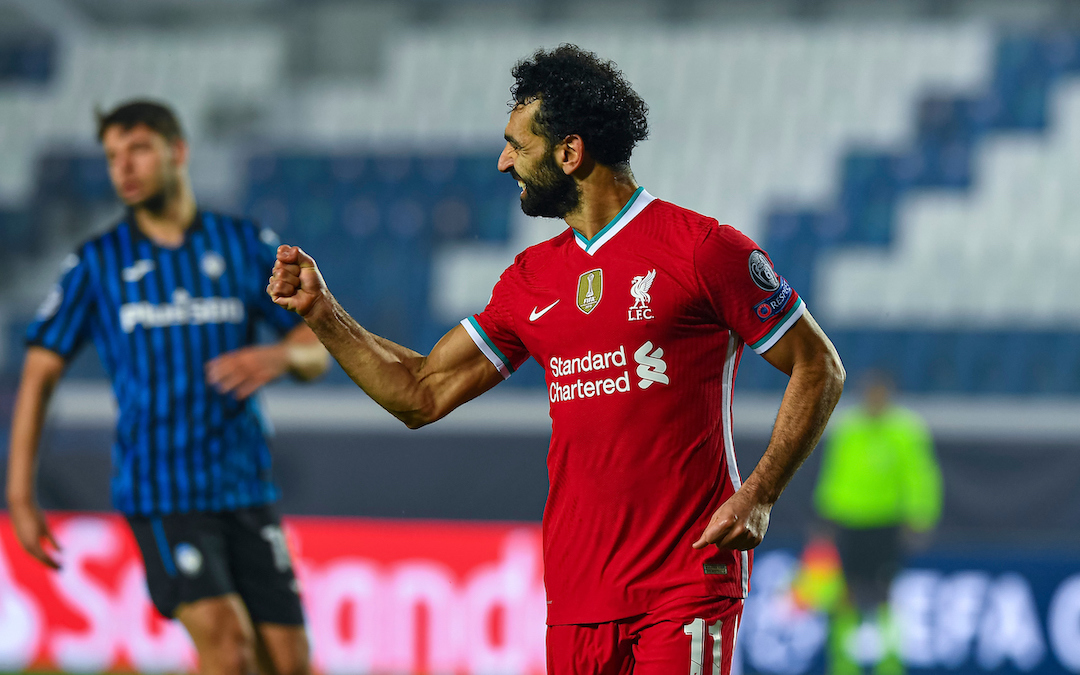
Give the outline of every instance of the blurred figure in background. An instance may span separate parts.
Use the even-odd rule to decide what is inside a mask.
[[[121,106],[98,119],[98,132],[114,188],[127,207],[126,216],[109,231],[83,244],[65,262],[63,275],[29,329],[27,351],[12,424],[7,494],[12,524],[22,547],[46,566],[59,570],[58,546],[36,501],[37,454],[48,401],[70,359],[92,338],[109,375],[119,404],[112,484],[112,503],[126,516],[142,554],[151,600],[164,616],[180,620],[196,644],[202,673],[245,675],[256,670],[277,675],[310,673],[310,658],[298,588],[278,516],[272,506],[279,492],[270,475],[270,460],[260,408],[252,393],[287,372],[307,381],[321,375],[329,357],[312,332],[296,316],[270,302],[262,291],[275,259],[276,235],[248,221],[197,209],[188,172],[188,147],[177,119],[168,106],[139,100]],[[256,320],[265,321],[283,336],[276,344],[254,345]]]
[[[871,666],[878,675],[894,675],[905,671],[899,655],[899,639],[889,611],[889,592],[892,580],[900,568],[905,551],[925,542],[929,533],[939,520],[942,502],[941,472],[933,451],[932,438],[924,421],[914,412],[891,403],[893,385],[885,374],[873,371],[864,378],[862,404],[840,416],[831,427],[814,496],[815,508],[834,538],[847,592],[834,601],[829,644],[829,672],[835,675],[851,675]]]

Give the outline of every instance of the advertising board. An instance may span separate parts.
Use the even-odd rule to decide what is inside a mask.
[[[466,673],[534,675],[544,672],[545,604],[542,576],[540,530],[537,524],[290,517],[284,520],[309,624],[316,670],[331,675],[357,673]],[[63,548],[61,573],[50,572],[20,550],[5,514],[0,514],[0,672],[30,669],[76,672],[174,672],[194,669],[194,651],[181,626],[158,617],[147,597],[138,551],[123,519],[112,514],[50,514],[50,522]],[[1080,673],[1080,556],[982,549],[952,554],[936,553],[914,560],[893,583],[892,602],[899,623],[905,661],[914,673]],[[799,561],[791,550],[760,550],[735,654],[736,672],[793,675],[822,672],[827,626],[825,616],[798,608],[789,589]]]

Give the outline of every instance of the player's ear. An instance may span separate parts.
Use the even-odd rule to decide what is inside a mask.
[[[585,161],[586,156],[582,139],[577,135],[567,135],[556,147],[556,161],[561,167],[565,174],[569,175],[574,173]]]
[[[177,166],[184,166],[187,164],[189,155],[189,146],[183,138],[178,138],[170,142],[174,164]]]

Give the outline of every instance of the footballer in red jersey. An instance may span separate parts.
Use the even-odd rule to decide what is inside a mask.
[[[436,420],[499,383],[531,356],[545,368],[553,431],[548,459],[550,490],[543,521],[545,582],[548,598],[548,672],[552,675],[681,673],[727,675],[752,565],[751,549],[762,541],[773,504],[820,436],[843,387],[844,373],[839,357],[798,296],[759,247],[735,229],[652,196],[636,183],[629,165],[631,150],[647,136],[646,107],[614,65],[569,44],[519,62],[514,69],[513,104],[498,169],[519,180],[522,210],[529,215],[563,218],[570,227],[559,236],[523,251],[501,277],[485,310],[453,329],[425,356],[367,332],[335,302],[313,260],[296,247],[282,246],[267,290],[277,303],[300,313],[350,376],[378,403],[413,429]],[[768,448],[745,482],[741,480],[732,440],[732,387],[745,344],[791,377]]]
[[[461,323],[477,346],[506,378],[530,356],[545,367],[553,434],[548,457],[550,488],[544,518],[544,546],[549,624],[599,623],[642,613],[674,597],[719,596],[742,598],[747,594],[751,559],[747,551],[691,547],[714,513],[741,485],[732,442],[731,414],[734,379],[744,342],[764,353],[804,314],[805,305],[753,242],[732,228],[654,197],[639,187],[616,218],[589,241],[571,230],[523,252],[501,278],[485,311]]]

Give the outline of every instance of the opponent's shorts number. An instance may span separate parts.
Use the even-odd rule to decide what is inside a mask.
[[[285,535],[281,527],[274,525],[267,525],[261,529],[260,536],[270,545],[275,567],[278,571],[283,572],[287,571],[292,566]]]
[[[706,628],[706,623],[704,619],[698,618],[683,626],[683,633],[691,637],[690,652],[690,675],[704,675],[704,659]],[[721,675],[722,653],[722,621],[718,620],[708,627],[707,633],[712,643],[712,675]]]

